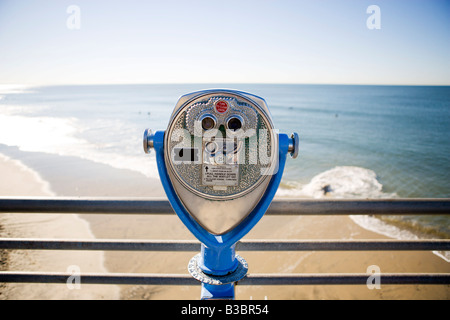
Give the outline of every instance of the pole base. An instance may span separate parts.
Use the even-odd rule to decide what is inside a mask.
[[[199,262],[202,256],[201,252],[193,257],[190,261],[188,265],[188,270],[191,275],[197,280],[205,284],[214,285],[223,285],[232,283],[236,282],[240,280],[246,276],[248,271],[248,265],[245,259],[240,256],[236,254],[236,260],[238,261],[238,265],[236,269],[232,272],[226,275],[222,275],[218,276],[210,274],[206,274],[199,266]]]

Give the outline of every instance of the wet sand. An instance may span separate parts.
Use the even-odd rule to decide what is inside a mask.
[[[24,195],[48,195],[52,192],[59,196],[163,197],[164,193],[158,180],[149,179],[136,172],[116,169],[100,164],[74,158],[39,154],[28,157],[21,152],[10,152],[28,166],[39,172],[42,179],[5,159],[0,157],[0,173],[2,177],[0,187],[0,196]],[[81,220],[75,215],[42,215],[30,217],[23,215],[0,215],[3,227],[2,236],[15,237],[75,238],[132,239],[195,239],[176,216],[109,215],[80,215]],[[365,273],[369,266],[377,264],[382,272],[417,272],[450,273],[450,263],[429,252],[244,252],[242,256],[248,261],[250,273]],[[12,251],[6,267],[10,270],[30,270],[63,271],[71,264],[79,264],[83,272],[169,273],[187,274],[187,263],[195,253],[119,252],[80,252],[60,253],[50,252]],[[449,299],[450,286],[405,285],[401,286],[385,285],[381,284],[381,289],[369,290],[366,285],[342,286],[236,286],[236,299]],[[386,237],[362,228],[346,216],[280,217],[265,216],[245,239],[386,239]],[[0,299],[62,298],[110,299],[119,298],[118,286],[82,286],[83,290],[68,290],[65,285],[48,285],[24,284],[20,285],[9,285],[2,289]],[[120,299],[198,299],[200,295],[200,286],[120,286]],[[59,289],[46,290],[47,285]]]

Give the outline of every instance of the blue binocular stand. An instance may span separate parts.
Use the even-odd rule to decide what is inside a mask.
[[[233,229],[224,234],[218,235],[211,234],[194,219],[185,208],[175,191],[169,178],[165,160],[164,135],[166,131],[157,131],[152,137],[152,145],[156,153],[157,165],[162,184],[173,209],[184,224],[202,244],[200,253],[192,258],[188,265],[188,269],[191,275],[202,283],[201,299],[235,299],[234,283],[245,277],[248,270],[248,266],[245,260],[234,252],[236,243],[250,231],[264,215],[271,203],[279,186],[285,166],[288,152],[294,157],[293,153],[298,149],[298,137],[296,133],[290,137],[285,134],[278,134],[278,170],[272,177],[266,190],[259,202],[249,215],[238,225]]]

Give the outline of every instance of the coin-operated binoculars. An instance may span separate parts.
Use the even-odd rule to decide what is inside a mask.
[[[201,299],[234,299],[234,283],[242,279],[247,274],[248,266],[245,260],[234,252],[236,243],[253,228],[267,210],[279,186],[288,153],[295,159],[298,154],[299,137],[296,133],[289,136],[278,133],[273,124],[266,102],[262,98],[243,92],[228,90],[206,90],[185,95],[179,99],[171,116],[167,130],[153,133],[148,128],[144,134],[144,149],[147,154],[151,148],[155,149],[158,169],[161,181],[173,209],[186,226],[202,244],[200,253],[192,258],[188,266],[190,274],[202,283]]]

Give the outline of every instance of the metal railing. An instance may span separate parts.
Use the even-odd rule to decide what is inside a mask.
[[[445,215],[450,214],[450,199],[394,199],[384,200],[289,200],[274,200],[266,215]],[[154,214],[173,215],[174,213],[168,201],[163,199],[110,199],[88,198],[0,198],[0,213],[114,214]],[[400,251],[450,251],[450,240],[442,239],[425,240],[353,240],[349,241],[335,240],[241,240],[235,248],[239,251],[373,251],[377,250]],[[201,244],[197,241],[153,240],[102,240],[42,239],[12,239],[2,238],[0,242],[0,249],[9,250],[89,250],[112,251],[188,251],[199,252]],[[349,285],[366,284],[369,275],[348,273],[342,274],[324,274],[250,274],[240,281],[238,285]],[[80,274],[80,282],[87,284],[154,285],[195,285],[200,283],[188,274],[139,274],[109,273],[107,274]],[[450,274],[444,273],[435,274],[427,273],[382,273],[381,277],[383,284],[413,284],[446,285],[450,284]],[[26,272],[4,271],[0,273],[0,283],[66,283],[72,275],[64,273]]]

